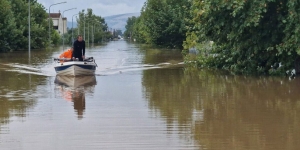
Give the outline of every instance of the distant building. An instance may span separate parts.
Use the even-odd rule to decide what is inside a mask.
[[[53,23],[53,29],[57,30],[58,33],[62,35],[63,33],[67,33],[67,18],[64,17],[63,19],[62,16],[59,10],[59,13],[50,13],[50,18],[52,19]]]

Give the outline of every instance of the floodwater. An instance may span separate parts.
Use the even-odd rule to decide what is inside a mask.
[[[30,59],[27,52],[0,53],[0,150],[64,150],[68,149],[77,150],[105,150],[151,150],[270,150],[300,150],[300,78],[290,79],[282,77],[255,77],[235,76],[220,72],[208,70],[185,69],[180,51],[155,49],[124,41],[113,41],[101,46],[96,46],[88,49],[85,55],[94,57],[98,66],[95,76],[79,77],[56,77],[54,69],[55,63],[52,58],[58,56],[62,51],[61,47],[45,51],[32,51]]]

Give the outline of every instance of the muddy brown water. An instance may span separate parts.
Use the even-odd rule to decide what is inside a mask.
[[[32,51],[30,59],[27,52],[0,53],[0,150],[50,150],[81,149],[91,150],[96,149],[119,150],[145,150],[149,149],[162,150],[256,150],[300,150],[300,91],[299,93],[300,79],[289,80],[283,77],[256,77],[234,76],[220,72],[207,70],[187,69],[182,66],[182,57],[180,51],[172,50],[155,49],[124,41],[114,41],[101,46],[96,46],[88,49],[85,55],[94,57],[98,66],[95,76],[75,78],[65,77],[57,77],[54,70],[55,62],[51,59],[58,56],[62,51],[61,47],[42,51]]]

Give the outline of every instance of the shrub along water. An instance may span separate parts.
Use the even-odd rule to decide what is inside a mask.
[[[283,1],[279,0],[254,0],[230,1],[192,0],[191,11],[192,16],[191,23],[184,46],[186,50],[197,47],[200,56],[197,60],[199,66],[219,68],[229,70],[236,73],[245,74],[254,74],[283,75],[288,70],[295,68],[299,73],[300,35],[299,17],[300,11],[300,3],[296,1],[290,0]],[[211,50],[207,51],[207,47],[203,46],[208,41],[213,41],[213,45],[211,46]]]
[[[0,19],[1,24],[0,27],[1,32],[0,33],[1,38],[0,39],[0,51],[16,50],[23,49],[28,49],[28,0],[1,0],[0,3],[1,10]],[[31,45],[33,49],[44,48],[49,44],[48,37],[48,15],[44,7],[39,3],[35,0],[31,0],[30,6],[31,8]]]

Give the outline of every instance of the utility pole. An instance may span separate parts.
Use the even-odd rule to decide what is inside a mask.
[[[82,27],[81,26],[80,22],[78,25],[77,23],[77,33],[78,31],[77,35],[79,35],[79,30],[80,28],[78,27]],[[78,20],[77,17],[76,15],[76,20]]]
[[[72,17],[72,38],[71,42],[73,43],[74,38],[73,33],[73,17],[79,14],[74,14]]]
[[[48,19],[49,33],[48,32],[49,36],[49,46],[51,43],[51,36],[50,23],[50,10],[51,6],[65,3],[67,2],[59,2],[61,3],[56,3],[49,6],[49,10]]]
[[[28,5],[29,5],[28,8],[29,12],[28,10],[28,48],[29,56],[29,60],[30,62],[31,52],[31,33],[30,28],[31,30],[31,23],[30,25],[31,20],[30,22],[31,18],[30,14],[31,16],[30,9],[31,4],[30,0],[29,0]]]
[[[72,8],[70,9],[64,10],[63,13],[63,50],[64,48],[64,30],[65,26],[64,21],[65,23],[64,19],[65,17],[64,16],[64,12],[69,11],[74,9],[78,9],[76,8]],[[67,19],[66,18],[66,20],[67,20]]]
[[[84,18],[84,40],[86,40],[85,35],[85,15],[83,16]]]
[[[90,42],[89,39],[89,18],[88,20],[88,47]]]

